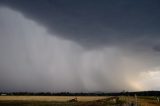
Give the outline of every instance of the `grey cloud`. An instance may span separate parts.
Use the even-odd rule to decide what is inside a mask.
[[[138,40],[142,38],[147,39],[149,44],[151,43],[150,39],[157,38],[160,33],[159,31],[160,23],[159,19],[160,17],[159,13],[160,11],[159,5],[160,3],[158,0],[150,1],[152,0],[123,0],[119,1],[111,0],[106,1],[106,0],[76,0],[37,0],[31,1],[33,0],[16,0],[12,1],[8,0],[2,0],[4,5],[7,5],[21,12],[25,16],[36,21],[37,22],[42,25],[45,26],[50,33],[55,34],[60,37],[75,41],[82,45],[92,47],[103,46],[107,44],[110,45],[117,44],[121,44],[125,45],[131,42],[134,44]],[[155,45],[151,44],[151,49],[153,45]]]
[[[159,0],[152,1],[146,0],[137,1],[123,0],[119,2],[115,1],[108,1],[104,0],[98,1],[94,0],[92,1],[58,0],[36,0],[32,1],[28,0],[23,1],[15,0],[16,1],[3,0],[1,1],[0,16],[0,91],[65,91],[78,92],[85,91],[83,92],[92,91],[111,91],[132,90],[145,90],[150,88],[145,86],[141,80],[140,74],[159,66],[159,53],[155,52],[159,50],[157,46],[159,43],[159,19]],[[158,88],[155,84],[152,89]]]

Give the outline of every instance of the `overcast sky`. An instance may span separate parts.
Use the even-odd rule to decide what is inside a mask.
[[[160,85],[158,84],[160,81],[160,5],[160,0],[0,0],[0,91],[11,91],[48,92],[94,92],[98,91],[107,92],[127,90],[128,91],[155,90],[160,90]]]

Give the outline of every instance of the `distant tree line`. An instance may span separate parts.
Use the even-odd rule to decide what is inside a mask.
[[[12,95],[19,96],[17,95],[32,96],[123,96],[121,95],[126,96],[134,96],[136,94],[138,96],[160,96],[160,91],[148,91],[132,92],[128,92],[125,91],[116,93],[115,92],[111,93],[100,92],[96,93],[79,93],[63,92],[54,93],[50,92],[40,92],[36,93],[32,92],[0,92],[0,95],[4,94],[7,95]]]

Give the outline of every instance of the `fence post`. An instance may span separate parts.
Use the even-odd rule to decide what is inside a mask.
[[[137,102],[138,104],[137,99],[137,95],[135,93],[135,102],[136,106],[137,106]]]

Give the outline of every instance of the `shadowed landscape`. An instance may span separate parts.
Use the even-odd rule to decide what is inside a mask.
[[[158,91],[147,91],[143,92],[129,92],[111,93],[27,93],[23,92],[19,93],[11,93],[1,94],[0,99],[0,105],[5,106],[158,106],[160,105],[159,98],[160,98],[159,94],[160,92]],[[63,96],[66,95],[68,96]]]
[[[94,97],[90,96],[90,97],[85,96],[85,97],[78,96],[76,101],[73,100],[74,98],[75,97],[62,97],[64,96],[58,97],[55,96],[49,97],[44,96],[46,97],[37,96],[39,97],[25,96],[21,96],[21,99],[14,100],[16,98],[20,98],[15,96],[11,97],[8,96],[8,97],[1,99],[1,96],[0,99],[0,105],[3,106],[159,106],[160,104],[159,102],[157,102],[156,98],[152,97],[138,97],[138,102],[135,102],[135,101],[134,97],[128,96],[130,97],[121,96],[123,97],[98,97],[100,96]],[[13,100],[10,98],[15,98],[13,99]],[[66,98],[68,99],[66,102]],[[32,98],[33,100],[29,99]],[[118,100],[115,99],[118,98]],[[101,99],[102,98],[104,99]],[[50,100],[47,100],[48,99]]]

